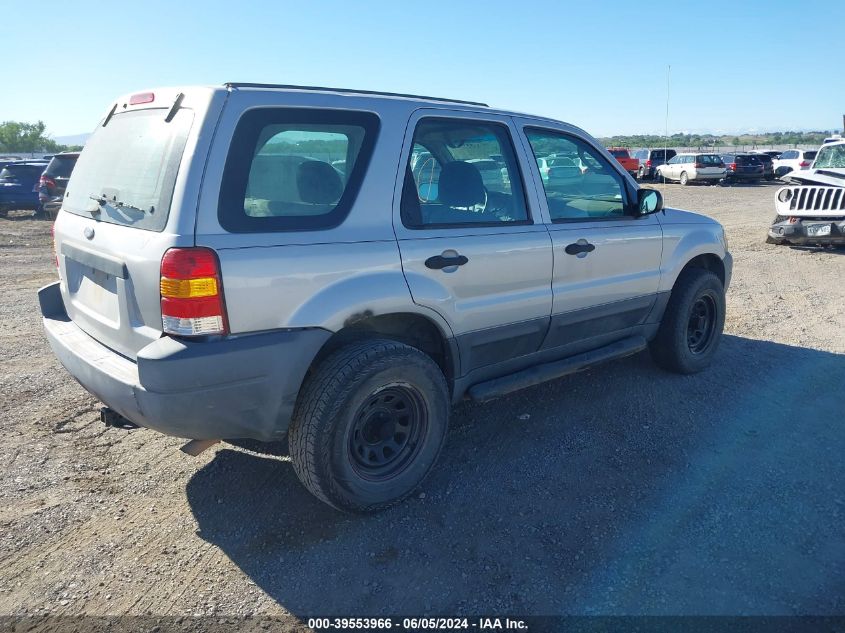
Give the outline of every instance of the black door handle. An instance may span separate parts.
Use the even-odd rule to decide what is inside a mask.
[[[595,250],[595,245],[587,242],[582,243],[576,242],[566,246],[565,251],[568,254],[573,255],[577,255],[583,253],[589,253]]]
[[[461,266],[468,263],[468,258],[462,255],[458,255],[449,257],[445,257],[441,255],[439,255],[428,258],[425,262],[426,267],[430,269],[442,269],[454,266]]]

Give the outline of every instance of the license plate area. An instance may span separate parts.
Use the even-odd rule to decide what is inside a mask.
[[[813,225],[808,225],[805,227],[808,236],[816,237],[825,236],[829,236],[831,233],[831,224],[815,224]]]
[[[116,277],[106,272],[81,263],[71,259],[66,259],[68,280],[68,290],[71,300],[75,307],[96,320],[103,322],[115,328],[119,326],[119,307],[117,281]]]

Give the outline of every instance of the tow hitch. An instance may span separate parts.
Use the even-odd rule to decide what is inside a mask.
[[[138,425],[127,419],[114,410],[107,407],[100,408],[101,421],[105,424],[106,427],[129,430],[138,428]]]

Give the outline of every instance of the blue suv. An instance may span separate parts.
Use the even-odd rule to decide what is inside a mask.
[[[6,163],[0,163],[0,212],[0,217],[6,217],[8,210],[32,210],[38,213],[39,207],[38,185],[40,177],[46,166],[45,161],[17,161]]]

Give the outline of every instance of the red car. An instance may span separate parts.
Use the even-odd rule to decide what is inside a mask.
[[[620,147],[612,147],[607,149],[613,157],[621,164],[626,171],[636,178],[639,167],[639,160],[631,157],[628,149]]]

